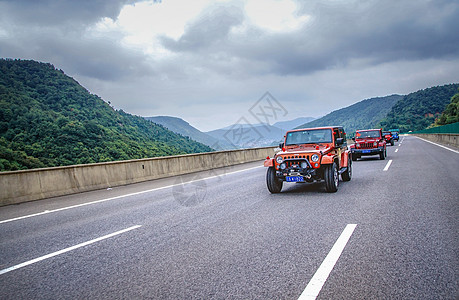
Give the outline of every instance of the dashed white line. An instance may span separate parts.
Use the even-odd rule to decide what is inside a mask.
[[[133,196],[151,192],[164,189],[171,188],[178,185],[192,183],[199,181],[210,179],[232,174],[259,168],[264,166],[256,166],[258,167],[253,167],[241,170],[226,173],[222,175],[217,175],[199,179],[194,180],[187,182],[165,186],[143,191],[113,197],[80,204],[61,208],[52,210],[46,210],[42,212],[23,216],[5,220],[1,221],[0,220],[0,224],[37,216],[61,211],[80,207],[104,202],[119,199],[125,197]]]
[[[399,148],[395,149],[395,153],[397,153],[399,149],[397,149]]]
[[[100,241],[132,230],[141,227],[141,225],[136,225],[123,230],[119,231],[100,237],[80,244],[70,247],[66,248],[62,250],[45,255],[32,260],[27,261],[23,263],[10,267],[6,269],[0,270],[0,275],[13,271],[38,262],[70,251],[89,245]]]
[[[386,165],[384,169],[383,170],[383,171],[387,171],[389,168],[392,162],[392,160],[389,160]]]
[[[298,299],[299,300],[311,300],[316,299],[329,275],[336,263],[350,238],[356,228],[357,224],[348,224],[345,228],[336,242],[310,281],[307,286]]]

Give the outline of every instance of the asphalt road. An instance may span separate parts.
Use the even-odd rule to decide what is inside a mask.
[[[459,154],[413,137],[402,137],[401,142],[389,148],[387,160],[379,160],[377,156],[363,159],[353,163],[353,179],[349,182],[340,182],[338,193],[326,193],[322,184],[286,183],[281,194],[271,195],[265,186],[265,170],[260,162],[240,166],[105,190],[38,201],[0,208],[0,299],[298,299],[307,287],[315,286],[319,299],[459,299]],[[345,230],[349,237],[342,241]],[[337,243],[342,249],[335,253]]]

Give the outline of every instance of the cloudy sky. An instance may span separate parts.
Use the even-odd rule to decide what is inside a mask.
[[[262,103],[257,101],[269,92],[285,110],[268,121],[272,122],[304,116],[317,117],[367,98],[397,94],[406,94],[420,89],[459,81],[459,0],[253,0],[173,0],[151,1],[119,0],[0,0],[0,57],[31,59],[50,63],[74,78],[91,92],[98,95],[118,109],[141,116],[171,115],[183,118],[199,129],[205,131],[230,125],[241,119],[256,122],[249,111]]]

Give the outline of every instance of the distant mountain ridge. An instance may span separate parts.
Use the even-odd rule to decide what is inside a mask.
[[[175,132],[207,145],[217,150],[225,150],[242,148],[270,146],[276,144],[282,138],[286,131],[293,128],[303,122],[315,119],[311,117],[301,117],[293,120],[277,122],[273,125],[265,124],[236,124],[207,132],[202,132],[197,129],[181,118],[169,116],[144,117],[144,118],[161,125]]]
[[[247,148],[262,147],[274,145],[281,139],[285,133],[285,130],[266,124],[250,125],[252,124],[236,124],[227,129],[219,129],[207,132],[207,134],[217,139],[225,141],[237,148]]]
[[[268,124],[236,124],[223,128],[207,132],[207,134],[215,138],[229,143],[235,147],[240,148],[244,148],[263,147],[277,145],[282,139],[286,131],[292,129],[302,123],[302,122],[314,120],[312,117],[302,117],[291,120],[277,122],[272,125]]]
[[[220,150],[233,149],[232,145],[223,141],[213,137],[197,129],[181,118],[169,116],[155,116],[153,117],[144,117],[148,120],[161,125],[176,133],[189,137],[194,140],[213,148],[213,149]]]
[[[303,124],[310,122],[311,122],[317,118],[309,117],[301,117],[288,121],[282,121],[274,123],[273,126],[284,130],[286,131],[295,128],[300,125]]]

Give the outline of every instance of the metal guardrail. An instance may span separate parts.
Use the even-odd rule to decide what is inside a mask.
[[[435,127],[418,131],[408,133],[411,134],[459,134],[459,122],[458,122],[450,124],[436,127]]]

